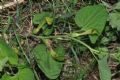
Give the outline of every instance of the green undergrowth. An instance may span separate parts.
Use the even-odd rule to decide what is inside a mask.
[[[2,10],[0,13],[0,80],[95,80],[91,75],[95,75],[98,80],[109,80],[119,78],[120,76],[115,76],[119,74],[120,54],[120,47],[119,43],[120,37],[119,38],[120,32],[120,3],[119,1],[113,4],[111,2],[92,0],[85,0],[81,1],[77,0],[45,0],[41,1],[37,0],[29,0],[23,4],[17,5],[15,9]],[[112,63],[116,63],[115,67],[111,67]]]

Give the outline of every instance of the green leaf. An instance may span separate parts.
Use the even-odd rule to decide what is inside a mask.
[[[71,3],[75,5],[78,1],[79,0],[70,0]]]
[[[114,12],[116,13],[110,13],[109,17],[110,15],[110,24],[112,27],[113,28],[118,28],[116,29],[120,31],[120,13],[118,12]]]
[[[93,29],[97,31],[99,33],[96,35],[90,35],[90,39],[92,43],[95,43],[98,38],[101,34],[105,26],[108,16],[107,12],[105,7],[101,5],[96,5],[92,6],[88,6],[83,8],[78,11],[75,17],[75,21],[77,25],[81,28],[83,29],[81,30],[86,30]]]
[[[0,70],[1,72],[7,62],[8,61],[8,57],[3,58],[5,59],[0,60]]]
[[[56,55],[57,53],[57,57],[58,59],[56,60],[60,61],[64,61],[65,59],[65,51],[63,46],[61,45],[57,45],[59,46],[55,49]]]
[[[44,20],[45,20],[46,17],[50,17],[51,13],[47,12],[40,12],[42,13],[38,13],[34,15],[33,20],[33,24],[39,24]]]
[[[0,38],[0,60],[2,60],[7,57],[8,57],[8,59],[9,63],[13,65],[17,65],[18,63],[18,56],[17,55],[12,48],[7,45],[5,41]]]
[[[46,76],[51,79],[56,79],[59,75],[61,71],[63,64],[62,62],[59,62],[53,59],[49,52],[50,51],[46,49],[48,48],[43,44],[39,44],[41,45],[36,46],[33,51],[34,54],[39,67]],[[62,50],[58,52],[60,53],[64,51],[62,51]],[[63,52],[62,54],[64,54]]]
[[[108,56],[107,54],[106,56],[99,60],[98,61],[98,66],[100,75],[100,79],[103,80],[111,80],[111,72],[107,62]]]
[[[43,30],[43,34],[48,36],[49,35],[53,32],[54,28],[53,30],[53,27],[49,28],[47,28],[48,26],[44,29]]]
[[[2,80],[35,80],[34,74],[33,74],[32,70],[28,68],[23,68],[25,69],[19,69],[18,73],[13,76],[7,75],[8,74],[3,75]]]
[[[48,25],[51,25],[53,21],[53,18],[51,18],[52,13],[46,12],[42,12],[38,14],[35,14],[33,20],[33,24],[39,24],[36,29],[35,27],[33,30],[33,34],[37,34],[40,30],[41,28],[45,27],[46,22]]]
[[[98,55],[99,59],[101,59],[107,55],[108,55],[108,49],[105,47],[100,47],[98,48],[99,54]]]

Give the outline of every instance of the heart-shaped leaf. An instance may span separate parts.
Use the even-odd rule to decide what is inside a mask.
[[[0,60],[2,60],[6,58],[7,57],[10,64],[15,65],[18,63],[18,56],[17,55],[11,47],[7,45],[5,41],[0,38]]]
[[[39,44],[41,45],[36,46],[33,51],[34,54],[39,67],[46,76],[51,79],[56,79],[59,75],[61,71],[63,64],[62,62],[57,62],[59,61],[54,60],[50,54],[49,50],[47,48],[44,44]],[[64,54],[64,51],[61,51],[64,49],[59,48],[61,49],[57,49],[56,53],[59,53]]]
[[[96,5],[92,6],[88,6],[83,8],[78,11],[75,17],[75,20],[76,24],[84,30],[86,30],[93,29],[97,31],[99,33],[96,35],[90,35],[90,39],[92,43],[95,43],[98,38],[101,34],[105,26],[108,16],[107,12],[105,7],[101,5]]]

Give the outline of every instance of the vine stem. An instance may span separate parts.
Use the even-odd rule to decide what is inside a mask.
[[[75,38],[77,36],[73,37],[75,36],[70,36],[70,34],[66,34],[68,35],[64,35],[50,36],[46,37],[44,36],[40,36],[32,35],[30,36],[35,37],[41,39],[51,39],[55,38],[55,39],[68,40],[72,40],[83,45],[88,48],[97,61],[98,61],[98,58],[94,55],[98,55],[99,51],[92,48],[88,45],[82,41]]]
[[[67,33],[59,35],[53,36],[37,36],[32,34],[28,36],[36,37],[42,39],[51,39],[49,38],[62,39],[73,38],[86,35],[95,34],[96,34],[96,31],[91,29],[83,32],[77,32]]]
[[[83,45],[88,48],[96,60],[98,61],[98,59],[95,55],[96,53],[99,53],[99,51],[92,48],[88,45],[82,41],[75,38],[70,38],[73,40],[76,42],[77,42]],[[98,55],[99,54],[97,54],[97,55]]]

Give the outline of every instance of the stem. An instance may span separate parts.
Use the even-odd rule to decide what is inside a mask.
[[[80,40],[77,39],[73,37],[69,37],[68,35],[70,34],[66,35],[62,35],[52,36],[44,37],[46,36],[40,36],[32,35],[30,36],[35,37],[41,39],[48,39],[52,38],[65,40],[67,38],[68,41],[70,39],[75,41],[83,45],[89,49],[92,54],[96,59],[97,60],[96,56],[95,55],[95,54],[98,55],[97,53],[99,53],[99,51],[92,48],[88,45]]]
[[[79,62],[80,64],[79,59],[72,45],[71,49],[75,57],[77,63],[79,64]]]
[[[55,39],[53,38],[58,39],[62,39],[67,37],[67,35],[63,35],[51,36],[42,36],[30,35],[30,36],[42,39]]]
[[[82,41],[75,38],[76,37],[85,36],[83,35],[93,34],[97,32],[94,30],[87,30],[87,31],[79,33],[73,33],[75,32],[71,33],[68,33],[64,35],[50,36],[45,37],[47,36],[41,36],[31,35],[29,36],[35,37],[41,39],[48,39],[52,38],[50,39],[55,38],[56,39],[67,40],[65,39],[69,40],[73,40],[83,45],[89,49],[92,54],[95,58],[97,60],[98,60],[96,56],[95,55],[95,54],[98,55],[99,51],[92,48],[88,45]]]
[[[88,48],[90,51],[95,52],[100,52],[92,48],[88,45],[82,41],[75,38],[69,38],[71,39],[77,42],[78,42]]]
[[[28,57],[24,51],[22,47],[18,38],[18,36],[15,32],[14,30],[15,35],[16,39],[21,50],[26,59],[29,64],[30,64],[30,61]]]
[[[99,51],[92,48],[88,45],[80,40],[79,40],[75,38],[70,38],[73,40],[83,45],[88,48],[97,61],[98,61],[97,57],[94,55],[97,53],[99,53]]]
[[[93,30],[86,30],[88,31],[80,32],[79,33],[77,32],[67,33],[65,34],[53,36],[41,36],[31,35],[29,36],[36,37],[42,39],[48,39],[52,38],[59,39],[63,39],[64,38],[65,39],[69,37],[75,38],[73,37],[78,37],[91,34],[94,34],[96,32]]]

